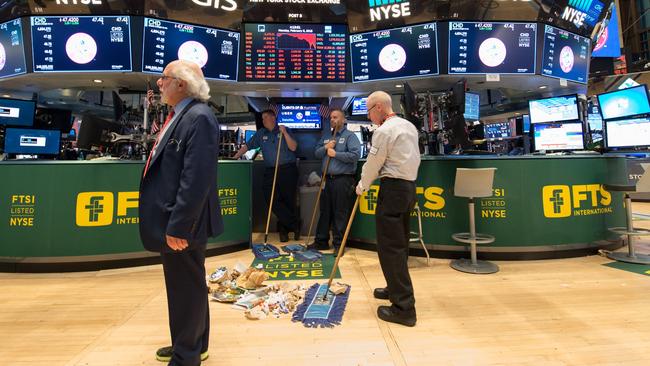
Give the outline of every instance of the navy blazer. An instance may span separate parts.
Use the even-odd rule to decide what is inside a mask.
[[[215,237],[221,234],[224,230],[217,188],[217,169],[219,145],[219,127],[218,122],[211,109],[205,104],[195,100],[190,103],[170,125],[166,134],[158,143],[156,154],[152,156],[146,176],[142,177],[140,185],[139,210],[139,222],[140,236],[145,249],[155,252],[174,252],[166,243],[166,235],[187,239],[190,249],[206,245],[208,237]]]

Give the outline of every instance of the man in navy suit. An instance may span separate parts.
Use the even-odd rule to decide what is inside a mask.
[[[219,135],[218,123],[210,108],[205,103],[209,97],[209,88],[198,65],[186,61],[176,60],[167,65],[157,83],[160,90],[162,102],[171,107],[171,111],[157,138],[146,164],[140,186],[139,226],[141,239],[146,250],[160,253],[163,267],[167,293],[171,346],[160,348],[155,358],[170,365],[195,366],[208,357],[209,327],[208,292],[205,277],[205,250],[208,237],[216,237],[224,231],[217,191],[217,163]]]

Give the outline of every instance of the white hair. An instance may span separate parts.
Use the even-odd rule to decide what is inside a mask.
[[[173,76],[186,82],[187,84],[187,90],[188,96],[198,99],[204,102],[210,99],[210,88],[205,79],[201,70],[198,65],[189,61],[181,60],[176,60],[172,71]]]
[[[376,91],[369,95],[368,100],[371,100],[376,103],[392,109],[392,101],[391,96],[387,93],[383,91]]]

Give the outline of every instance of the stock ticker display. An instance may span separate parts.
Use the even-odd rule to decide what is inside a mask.
[[[19,18],[14,20],[0,24],[0,78],[23,74],[26,72],[26,64],[23,39],[21,22]]]
[[[206,78],[212,79],[237,81],[239,43],[240,37],[239,32],[228,31],[169,21],[149,18],[145,18],[144,24],[143,47],[143,57],[142,68],[143,72],[162,73],[167,64],[177,59],[192,61],[201,67]]]
[[[542,74],[548,76],[561,78],[582,83],[587,83],[587,73],[590,59],[589,56],[590,40],[589,39],[555,27],[545,25],[542,65]]]
[[[346,82],[346,47],[347,29],[346,25],[300,24],[244,24],[244,53],[242,57],[243,71],[242,81],[273,81]]]
[[[434,75],[438,74],[438,67],[437,32],[436,23],[431,23],[420,25],[351,35],[350,40],[352,75],[353,82],[400,78],[406,77]]]
[[[130,18],[126,16],[48,16],[44,17],[31,17],[31,26],[34,72],[87,72],[91,71],[116,72],[132,71],[130,32]]]
[[[453,22],[449,23],[449,74],[535,74],[536,47],[536,23],[472,22]]]

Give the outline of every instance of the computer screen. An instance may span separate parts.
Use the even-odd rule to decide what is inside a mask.
[[[544,25],[544,40],[542,58],[542,75],[565,79],[581,83],[587,83],[588,76],[590,39],[549,25]]]
[[[119,72],[132,71],[130,32],[130,17],[126,16],[35,16],[30,18],[31,22],[33,65],[34,72]]]
[[[143,53],[142,72],[162,73],[165,67],[169,62],[179,59],[191,61],[197,64],[201,67],[206,78],[211,79],[233,81],[237,80],[240,33],[157,19],[144,18]]]
[[[321,129],[321,118],[319,113],[320,105],[318,104],[280,104],[279,107],[278,120],[278,124],[294,129]]]
[[[592,57],[621,57],[621,48],[619,40],[619,31],[617,9],[614,3],[611,16],[607,22],[607,26],[599,32],[592,54]]]
[[[245,133],[245,142],[248,143],[252,137],[253,137],[256,132],[255,130],[246,130]]]
[[[642,84],[634,87],[597,95],[602,116],[605,120],[632,116],[650,113],[650,104],[648,98],[648,93],[646,85]]]
[[[36,109],[34,120],[34,128],[43,129],[56,129],[64,133],[68,133],[72,127],[73,118],[72,117],[72,111],[52,108],[42,108],[40,107]]]
[[[493,139],[513,137],[514,135],[515,129],[512,121],[507,121],[503,122],[491,123],[484,125],[484,137],[487,139]]]
[[[582,122],[575,122],[573,123],[539,123],[533,125],[534,133],[534,140],[535,150],[557,151],[574,150],[580,150],[584,149],[584,136]]]
[[[529,133],[530,131],[530,126],[531,122],[530,121],[530,117],[528,114],[524,114],[522,117],[523,121],[523,132],[525,133]]]
[[[458,22],[450,21],[449,26],[449,74],[481,74],[486,73],[509,74],[534,74],[536,57],[536,35],[537,23],[474,22]]]
[[[4,152],[11,154],[27,154],[54,155],[58,154],[60,150],[60,142],[61,132],[57,130],[19,129],[21,128],[7,128],[5,134],[5,141]]]
[[[464,118],[470,120],[478,120],[480,116],[479,110],[480,108],[480,95],[476,93],[465,92],[465,107]]]
[[[529,110],[531,123],[555,122],[577,120],[579,119],[579,113],[577,99],[577,95],[569,95],[567,96],[561,96],[529,101]]]
[[[90,115],[84,115],[80,124],[77,140],[77,146],[81,149],[86,149],[90,150],[94,147],[107,146],[111,146],[110,137],[110,133],[113,132],[119,133],[123,127],[119,124]]]
[[[244,34],[241,81],[249,81],[342,82],[346,81],[347,26],[343,24],[267,24],[249,23],[244,25]]]
[[[438,64],[437,27],[436,22],[424,24],[350,35],[350,42],[352,74],[352,81],[355,82],[431,75],[439,74]]]
[[[1,98],[0,99],[0,125],[17,126],[30,127],[34,125],[35,101],[2,98]]]
[[[605,121],[606,135],[606,146],[612,148],[633,147],[650,146],[650,118],[646,117],[609,121]]]
[[[357,97],[353,98],[352,103],[351,115],[367,115],[367,97]]]
[[[16,19],[0,24],[0,78],[8,77],[26,73],[26,64],[23,39],[21,21],[20,19]]]

